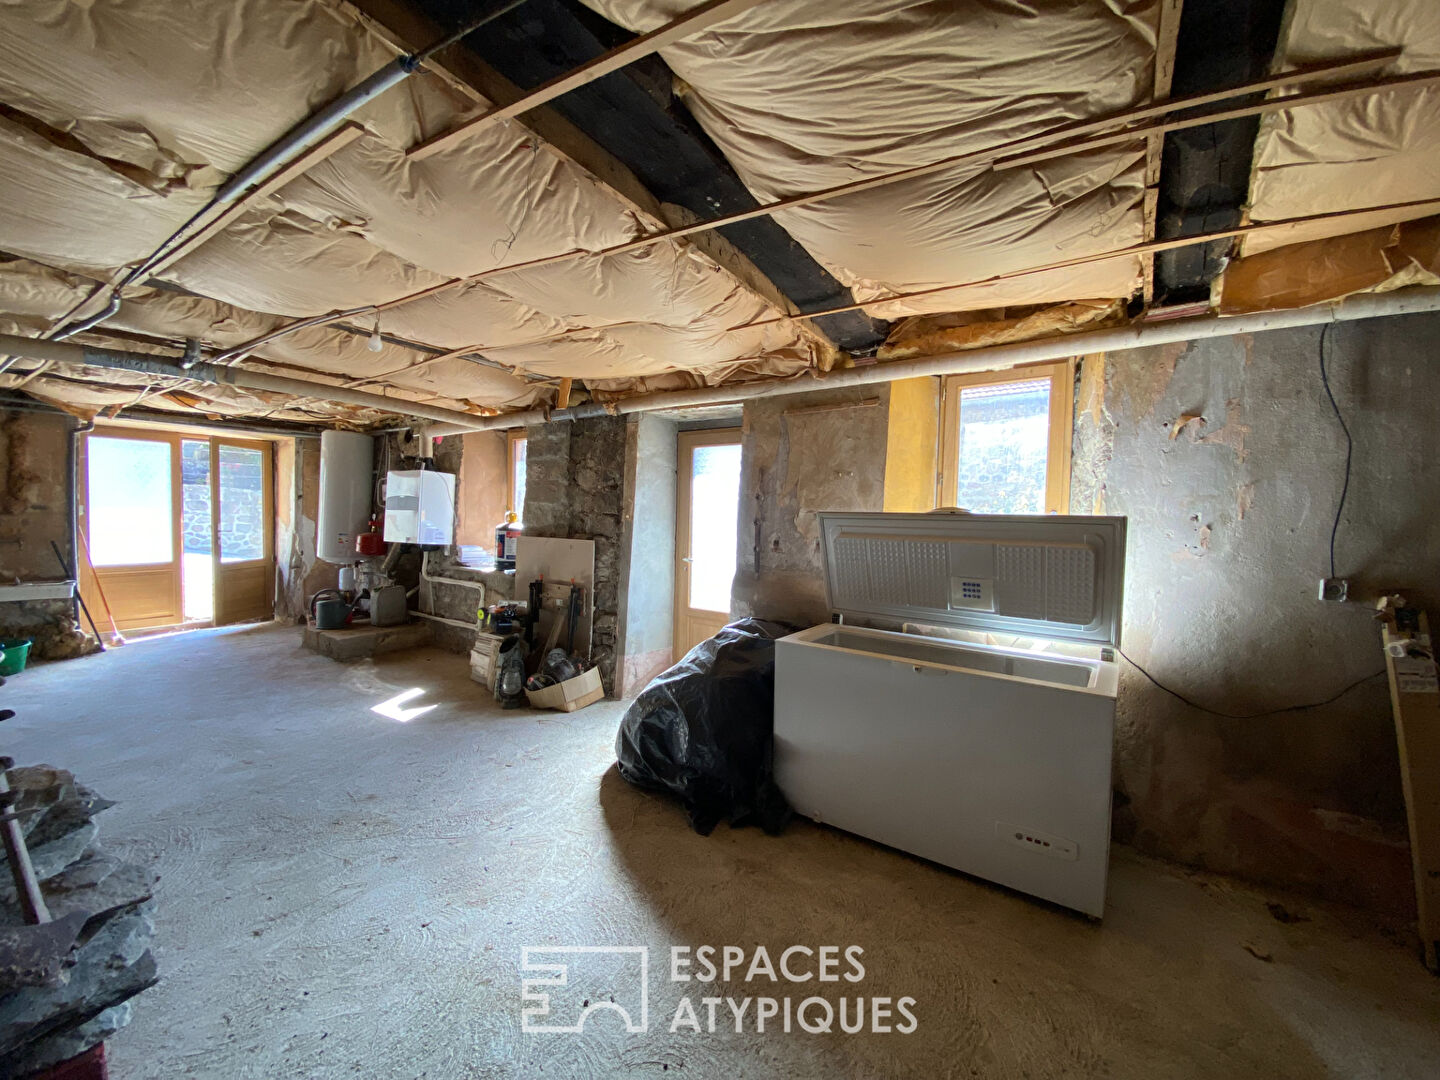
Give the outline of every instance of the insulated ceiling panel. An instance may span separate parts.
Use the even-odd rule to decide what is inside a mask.
[[[304,318],[378,304],[383,331],[412,342],[369,353],[363,339],[331,325],[299,331],[255,347],[242,362],[322,379],[346,376],[473,410],[526,406],[542,391],[524,373],[552,378],[601,374],[608,384],[666,374],[709,382],[743,370],[795,374],[816,362],[815,340],[741,278],[685,241],[668,241],[617,259],[588,258],[512,273],[508,266],[620,244],[660,226],[653,217],[516,121],[502,123],[420,162],[404,156],[417,142],[489,109],[489,102],[451,77],[424,70],[353,114],[364,135],[262,199],[159,276],[194,297],[131,285],[122,308],[103,327],[171,347],[190,336],[218,349],[234,348]],[[26,333],[59,326],[84,298],[144,259],[205,204],[221,182],[305,117],[396,57],[396,47],[341,0],[200,0],[182,5],[159,0],[79,5],[43,0],[0,5],[0,251],[25,257],[9,266],[9,286]],[[61,270],[80,277],[40,303]],[[433,354],[495,349],[495,360]]]
[[[820,0],[773,0],[661,52],[681,81],[684,101],[759,199],[769,201],[990,148],[1073,121],[1125,109],[1149,99],[1157,4],[1075,0],[961,4],[927,0],[864,0],[838,5]],[[963,284],[1139,242],[1143,228],[1143,145],[1137,144],[1003,172],[970,165],[775,215],[786,229],[863,300]],[[1084,298],[1130,296],[1140,281],[1137,261],[1121,260],[872,308],[878,316]],[[652,30],[694,5],[688,0],[584,0],[589,7],[637,32]]]
[[[1256,222],[1281,220],[1308,215],[1385,206],[1440,197],[1440,87],[1401,89],[1269,115],[1262,122],[1256,145],[1249,215]],[[1280,69],[1398,47],[1402,54],[1379,75],[1399,75],[1440,70],[1440,4],[1433,0],[1390,0],[1381,4],[1355,0],[1293,0],[1275,59]],[[1336,225],[1296,230],[1272,241],[1252,237],[1243,248],[1247,256],[1283,244],[1322,238],[1337,231]],[[1428,216],[1434,208],[1395,211],[1393,221]]]

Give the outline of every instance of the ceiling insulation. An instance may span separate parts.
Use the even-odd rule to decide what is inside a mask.
[[[1150,100],[1158,3],[1053,0],[1024,4],[962,4],[931,0],[773,0],[660,52],[684,85],[684,101],[759,199],[770,201],[997,146],[1072,121],[1118,111]],[[778,221],[863,301],[964,283],[1141,242],[1144,143],[1054,159],[1034,167],[995,172],[978,163],[774,215]],[[1131,295],[1139,285],[1140,265],[1134,258],[1122,258],[868,308],[878,317]],[[691,0],[583,0],[589,7],[634,31],[651,31],[691,6]]]
[[[253,206],[220,233],[158,275],[204,300],[147,288],[127,290],[125,304],[104,328],[200,339],[221,349],[239,346],[294,319],[367,305],[394,305],[380,315],[382,330],[440,351],[473,350],[491,365],[389,345],[377,354],[339,327],[318,327],[265,343],[243,362],[381,381],[401,396],[477,411],[530,405],[540,391],[524,375],[581,378],[615,390],[633,379],[670,375],[698,385],[744,373],[793,374],[816,362],[816,339],[767,299],[687,242],[666,242],[620,256],[588,258],[514,274],[493,271],[537,258],[624,243],[656,228],[627,201],[516,122],[499,123],[424,161],[407,161],[405,150],[490,106],[424,71],[354,113],[366,134]],[[22,3],[0,7],[0,199],[0,250],[16,255],[0,277],[4,310],[28,316],[22,333],[56,326],[99,283],[146,258],[207,201],[220,182],[314,110],[395,57],[397,51],[339,0],[217,0],[176,6],[166,0],[137,0],[123,4]],[[82,275],[67,291],[37,302],[57,270]],[[164,44],[166,63],[153,63],[157,42]],[[458,288],[452,283],[479,274],[492,275]],[[9,301],[29,295],[24,312]]]
[[[1262,121],[1255,151],[1250,198],[1250,220],[1260,222],[1440,198],[1440,86],[1417,89],[1395,89],[1349,100],[1272,114]],[[1440,70],[1440,4],[1433,0],[1388,0],[1378,3],[1355,0],[1292,0],[1276,51],[1277,70],[1398,46],[1402,54],[1379,75],[1402,75]],[[1296,231],[1286,242],[1320,239],[1338,231],[1323,224]],[[1244,254],[1251,255],[1278,245],[1257,237],[1245,243]],[[1433,209],[1397,210],[1393,222],[1433,214]]]
[[[385,27],[344,0],[15,0],[0,7],[0,331],[39,337],[104,310],[109,289],[142,264],[119,309],[78,341],[173,356],[196,338],[221,362],[315,382],[315,400],[0,357],[0,384],[87,411],[129,405],[365,425],[394,417],[325,401],[327,384],[379,395],[477,416],[546,404],[563,378],[600,398],[829,370],[836,349],[719,231],[654,240],[620,253],[596,254],[693,221],[697,209],[665,206],[588,133],[547,109],[480,125],[428,155],[408,152],[486,113],[512,89],[462,46],[367,103],[293,169],[242,200],[211,234],[154,264],[151,259],[235,174],[305,119],[424,41],[425,18],[403,3],[360,5],[406,25]],[[1105,255],[1145,241],[1146,142],[1113,142],[1006,169],[993,152],[1019,140],[1148,103],[1154,93],[1160,0],[768,0],[661,49],[682,100],[757,200],[766,203],[971,154],[969,163],[774,213],[774,221],[878,319],[901,320],[884,355],[954,348],[1114,318],[1145,280],[1139,257]],[[1266,116],[1256,146],[1248,216],[1258,224],[1440,197],[1440,89],[1402,89]],[[1401,46],[1387,75],[1440,70],[1440,5],[1433,0],[1292,0],[1274,62],[1278,70]],[[1225,305],[1247,311],[1326,293],[1431,279],[1437,271],[1429,231],[1410,228],[1319,253],[1297,278],[1281,253],[1236,278]],[[698,0],[576,0],[635,34],[654,30],[696,7]],[[1338,224],[1284,226],[1279,240],[1248,239],[1245,254],[1434,213],[1434,206]]]

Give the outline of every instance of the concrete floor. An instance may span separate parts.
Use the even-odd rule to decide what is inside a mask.
[[[150,639],[89,659],[39,667],[11,681],[2,696],[20,714],[0,734],[18,760],[64,766],[119,804],[100,819],[106,843],[154,867],[161,984],[135,1001],[134,1023],[110,1044],[115,1079],[206,1077],[776,1076],[1189,1077],[1432,1077],[1440,1054],[1440,981],[1421,970],[1409,941],[1362,916],[1116,853],[1103,927],[828,829],[799,823],[778,839],[749,830],[696,837],[674,804],[628,788],[610,768],[619,704],[604,703],[572,715],[498,712],[468,678],[463,658],[428,650],[344,665],[300,650],[298,629],[262,627]],[[615,1013],[593,1013],[583,1035],[521,1033],[520,949],[528,945],[649,945],[649,1034],[626,1033]],[[716,1035],[668,1029],[682,995],[707,1023],[703,996],[914,997],[914,1033],[784,1033],[779,1016],[757,1035],[752,1004],[739,1035],[721,1004]],[[667,947],[718,946],[861,945],[866,976],[860,983],[745,984],[738,971],[726,988],[668,982]],[[603,970],[577,958],[575,992],[597,979],[626,1001],[626,985]],[[401,708],[435,707],[403,722],[372,710],[412,687],[424,691]],[[1265,903],[1278,900],[1305,921],[1277,922]]]

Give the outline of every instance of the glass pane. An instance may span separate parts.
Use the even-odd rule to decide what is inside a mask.
[[[741,450],[739,445],[696,446],[692,458],[690,531],[691,551],[689,605],[694,609],[728,613],[736,561],[738,504],[740,480]]]
[[[261,559],[264,555],[264,487],[265,481],[262,451],[250,448],[220,445],[218,449],[219,477],[219,538],[221,563]]]
[[[513,442],[513,487],[515,494],[515,506],[511,508],[517,514],[517,519],[523,523],[526,486],[527,439],[518,439]]]
[[[976,512],[1039,514],[1045,511],[1046,476],[1049,434],[1049,378],[967,388],[961,392],[959,445],[956,506]]]
[[[170,443],[90,436],[87,445],[87,511],[89,518],[88,544],[93,565],[98,567],[161,564],[173,561],[173,541],[171,448]]]
[[[187,620],[203,620],[213,617],[212,518],[211,514],[210,449],[208,441],[186,439],[181,442],[182,494],[182,582],[183,614]]]

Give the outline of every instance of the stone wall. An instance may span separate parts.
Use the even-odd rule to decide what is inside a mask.
[[[880,511],[883,507],[887,444],[888,386],[876,386],[754,400],[744,406],[741,484],[736,577],[732,589],[732,617],[753,615],[807,625],[829,620],[819,548],[818,510]]]
[[[182,551],[191,554],[210,554],[212,549],[211,489],[210,478],[210,447],[208,441],[196,440],[182,440]]]
[[[252,454],[221,446],[217,455],[220,473],[221,501],[218,531],[222,556],[228,558],[234,555],[247,558],[257,558],[263,551],[265,485],[268,478],[257,468]],[[237,455],[227,462],[227,453]]]
[[[50,546],[52,541],[59,547],[72,569],[76,567],[69,500],[70,444],[76,421],[67,415],[29,410],[0,410],[0,580],[30,582],[62,580],[65,576]],[[33,639],[31,659],[64,659],[94,649],[94,639],[80,633],[74,620],[74,606],[70,600],[0,602],[0,637]]]
[[[1118,353],[1085,363],[1078,394],[1072,510],[1126,515],[1129,527],[1124,650],[1162,682],[1210,710],[1245,715],[1326,699],[1383,667],[1370,600],[1393,589],[1436,612],[1440,599],[1440,475],[1434,467],[1434,434],[1440,427],[1440,372],[1432,356],[1440,315],[1415,315],[1339,325],[1330,330],[1330,382],[1354,437],[1353,472],[1336,542],[1336,571],[1350,580],[1353,604],[1318,602],[1318,581],[1328,574],[1330,532],[1344,477],[1345,445],[1319,379],[1320,329],[1305,328]],[[1225,718],[1183,704],[1125,665],[1118,704],[1116,834],[1146,852],[1219,871],[1305,888],[1340,899],[1402,912],[1414,905],[1395,737],[1385,680],[1369,679],[1327,706],[1242,719]]]
[[[592,655],[608,694],[616,694],[617,652],[621,585],[622,533],[627,427],[624,417],[602,417],[580,421],[533,426],[528,431],[527,484],[524,527],[526,535],[591,539],[595,540],[595,583]]]

